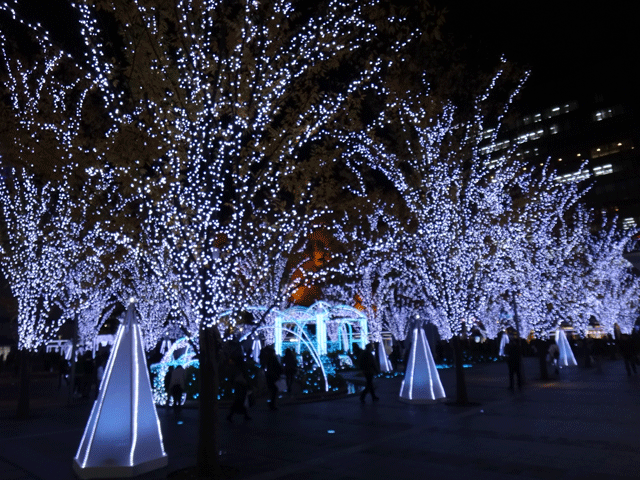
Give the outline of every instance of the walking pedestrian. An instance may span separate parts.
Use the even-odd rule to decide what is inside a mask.
[[[232,367],[233,383],[233,399],[227,419],[231,423],[233,415],[237,413],[243,415],[245,420],[250,420],[251,418],[248,413],[247,406],[247,397],[249,393],[249,383],[246,377],[244,365],[243,363],[237,364],[234,362]]]
[[[361,392],[360,399],[361,403],[365,403],[365,398],[367,393],[370,393],[373,401],[380,400],[375,394],[375,388],[373,384],[373,378],[378,372],[378,367],[375,360],[374,353],[373,344],[369,343],[361,354],[360,359],[360,369],[365,377],[366,383],[365,389]]]
[[[637,374],[637,370],[636,366],[637,362],[636,354],[634,351],[634,345],[632,339],[629,335],[621,334],[618,342],[620,350],[628,376],[632,375],[631,371],[633,370],[633,374],[636,375]]]
[[[60,390],[63,380],[68,388],[70,383],[69,378],[69,373],[70,369],[69,364],[63,354],[60,354],[59,359],[58,369],[59,373],[58,378],[58,388]]]
[[[559,373],[559,355],[560,353],[558,345],[554,342],[552,342],[548,349],[547,359],[548,363],[554,367],[554,371],[557,376]]]
[[[517,381],[518,389],[522,390],[521,367],[521,358],[520,339],[516,333],[505,346],[505,353],[507,357],[507,361],[509,372],[509,388],[512,392],[514,389],[514,376],[517,376]]]
[[[265,376],[267,387],[270,393],[269,406],[270,410],[274,411],[277,410],[276,401],[279,391],[278,387],[276,383],[281,377],[283,370],[278,358],[272,345],[268,345],[263,348],[260,354],[260,362],[265,372]]]
[[[292,349],[288,348],[285,351],[283,359],[283,364],[286,381],[287,393],[291,394],[293,382],[297,373],[298,365],[296,356]]]
[[[185,387],[185,372],[184,368],[179,364],[171,373],[171,378],[169,387],[173,401],[173,409],[175,414],[178,415],[180,412],[182,404],[182,400]]]

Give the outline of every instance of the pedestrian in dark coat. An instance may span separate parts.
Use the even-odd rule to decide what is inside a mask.
[[[517,376],[517,383],[519,391],[522,387],[521,370],[521,358],[520,339],[516,334],[515,338],[511,338],[508,344],[505,345],[505,353],[507,357],[507,361],[509,372],[509,389],[513,391],[514,389],[514,375]]]
[[[186,379],[186,373],[184,369],[180,364],[171,372],[170,386],[170,390],[173,401],[173,409],[175,414],[178,415],[180,412],[182,404],[183,394],[185,389]]]
[[[234,363],[232,368],[233,382],[233,399],[227,419],[227,420],[231,422],[232,418],[235,413],[242,414],[245,420],[250,420],[251,418],[248,413],[247,406],[244,404],[247,403],[247,397],[249,390],[249,383],[246,377],[244,365],[242,363],[236,364]]]
[[[373,352],[373,345],[369,343],[361,354],[360,359],[360,368],[366,380],[366,385],[360,396],[360,401],[365,404],[365,398],[367,393],[370,393],[373,401],[376,401],[380,399],[375,395],[375,388],[373,384],[373,377],[378,373],[378,369]]]
[[[628,335],[621,335],[618,341],[619,347],[625,366],[628,376],[631,376],[633,369],[633,375],[637,374],[637,370],[636,366],[637,362],[636,353],[634,348],[634,344],[632,338]]]
[[[295,354],[292,349],[288,348],[284,352],[283,363],[284,371],[286,379],[287,393],[291,394],[292,390],[292,385],[296,375],[298,367],[297,359]]]
[[[399,344],[396,342],[394,342],[391,353],[389,356],[389,360],[391,361],[392,365],[394,371],[398,371],[398,367],[399,363],[401,357]]]
[[[260,354],[261,365],[265,372],[265,376],[267,387],[270,393],[270,397],[269,408],[272,410],[277,410],[276,401],[279,391],[278,387],[276,383],[281,377],[283,370],[278,358],[273,347],[269,345],[263,348]]]

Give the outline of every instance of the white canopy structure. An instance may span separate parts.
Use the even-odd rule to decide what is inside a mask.
[[[399,399],[404,402],[409,403],[424,404],[440,400],[447,397],[441,383],[438,371],[429,346],[424,330],[421,326],[414,326],[412,334],[412,341],[410,354],[400,392]]]
[[[504,357],[505,355],[505,347],[509,342],[509,337],[505,330],[500,340],[499,349],[499,356]]]
[[[95,402],[73,463],[74,472],[82,479],[101,478],[116,478],[133,477],[166,466],[168,461],[164,448],[160,425],[153,399],[141,333],[135,315],[134,306],[132,302],[127,310],[124,324],[120,325],[100,388],[99,397]]]
[[[571,366],[577,366],[577,363],[570,346],[565,333],[561,328],[556,331],[555,338],[556,343],[559,349],[559,356],[558,363],[560,367]]]
[[[319,355],[325,355],[330,351],[341,350],[346,346],[346,350],[351,351],[352,343],[357,342],[363,350],[368,342],[368,332],[367,319],[363,312],[346,305],[334,305],[320,300],[309,307],[296,306],[282,311],[275,311],[275,350],[278,355],[283,355],[285,348],[291,348],[300,353],[301,343],[295,337],[295,343],[286,341],[286,332],[291,331],[304,338],[309,338]],[[335,330],[338,334],[335,341],[328,342],[328,326],[330,322],[334,324]],[[313,333],[307,333],[311,326]]]

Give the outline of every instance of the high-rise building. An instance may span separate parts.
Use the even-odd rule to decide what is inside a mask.
[[[515,144],[519,145],[519,153],[533,168],[541,166],[549,159],[551,167],[557,171],[556,180],[560,182],[580,181],[590,188],[584,197],[584,202],[595,211],[596,215],[605,214],[609,217],[617,216],[620,224],[629,227],[640,225],[640,147],[640,119],[638,108],[631,102],[606,100],[601,97],[594,100],[573,100],[532,111],[518,118],[513,127],[507,130],[497,148],[506,148]]]

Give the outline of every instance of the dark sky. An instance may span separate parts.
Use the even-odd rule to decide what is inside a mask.
[[[446,25],[461,42],[468,42],[483,51],[489,58],[504,53],[508,59],[531,67],[532,75],[522,99],[526,104],[550,98],[551,103],[572,96],[587,97],[597,95],[631,97],[637,102],[638,96],[635,90],[640,76],[636,73],[640,40],[640,29],[635,3],[626,1],[597,2],[594,6],[588,6],[588,1],[580,3],[542,0],[536,1],[489,2],[454,2],[447,5]]]
[[[640,96],[635,89],[640,76],[635,72],[640,42],[640,27],[633,2],[616,0],[597,3],[595,7],[584,2],[577,8],[573,2],[543,0],[458,1],[432,0],[433,4],[447,9],[444,31],[454,35],[458,43],[465,43],[478,51],[487,65],[496,65],[502,52],[510,60],[532,68],[532,74],[521,100],[524,105],[542,103],[550,104],[567,100],[572,96],[614,95],[633,98],[636,102]],[[67,43],[73,41],[69,31],[68,6],[62,7],[67,0],[20,0],[21,7],[26,9],[28,16],[43,19],[45,24],[63,34]]]

